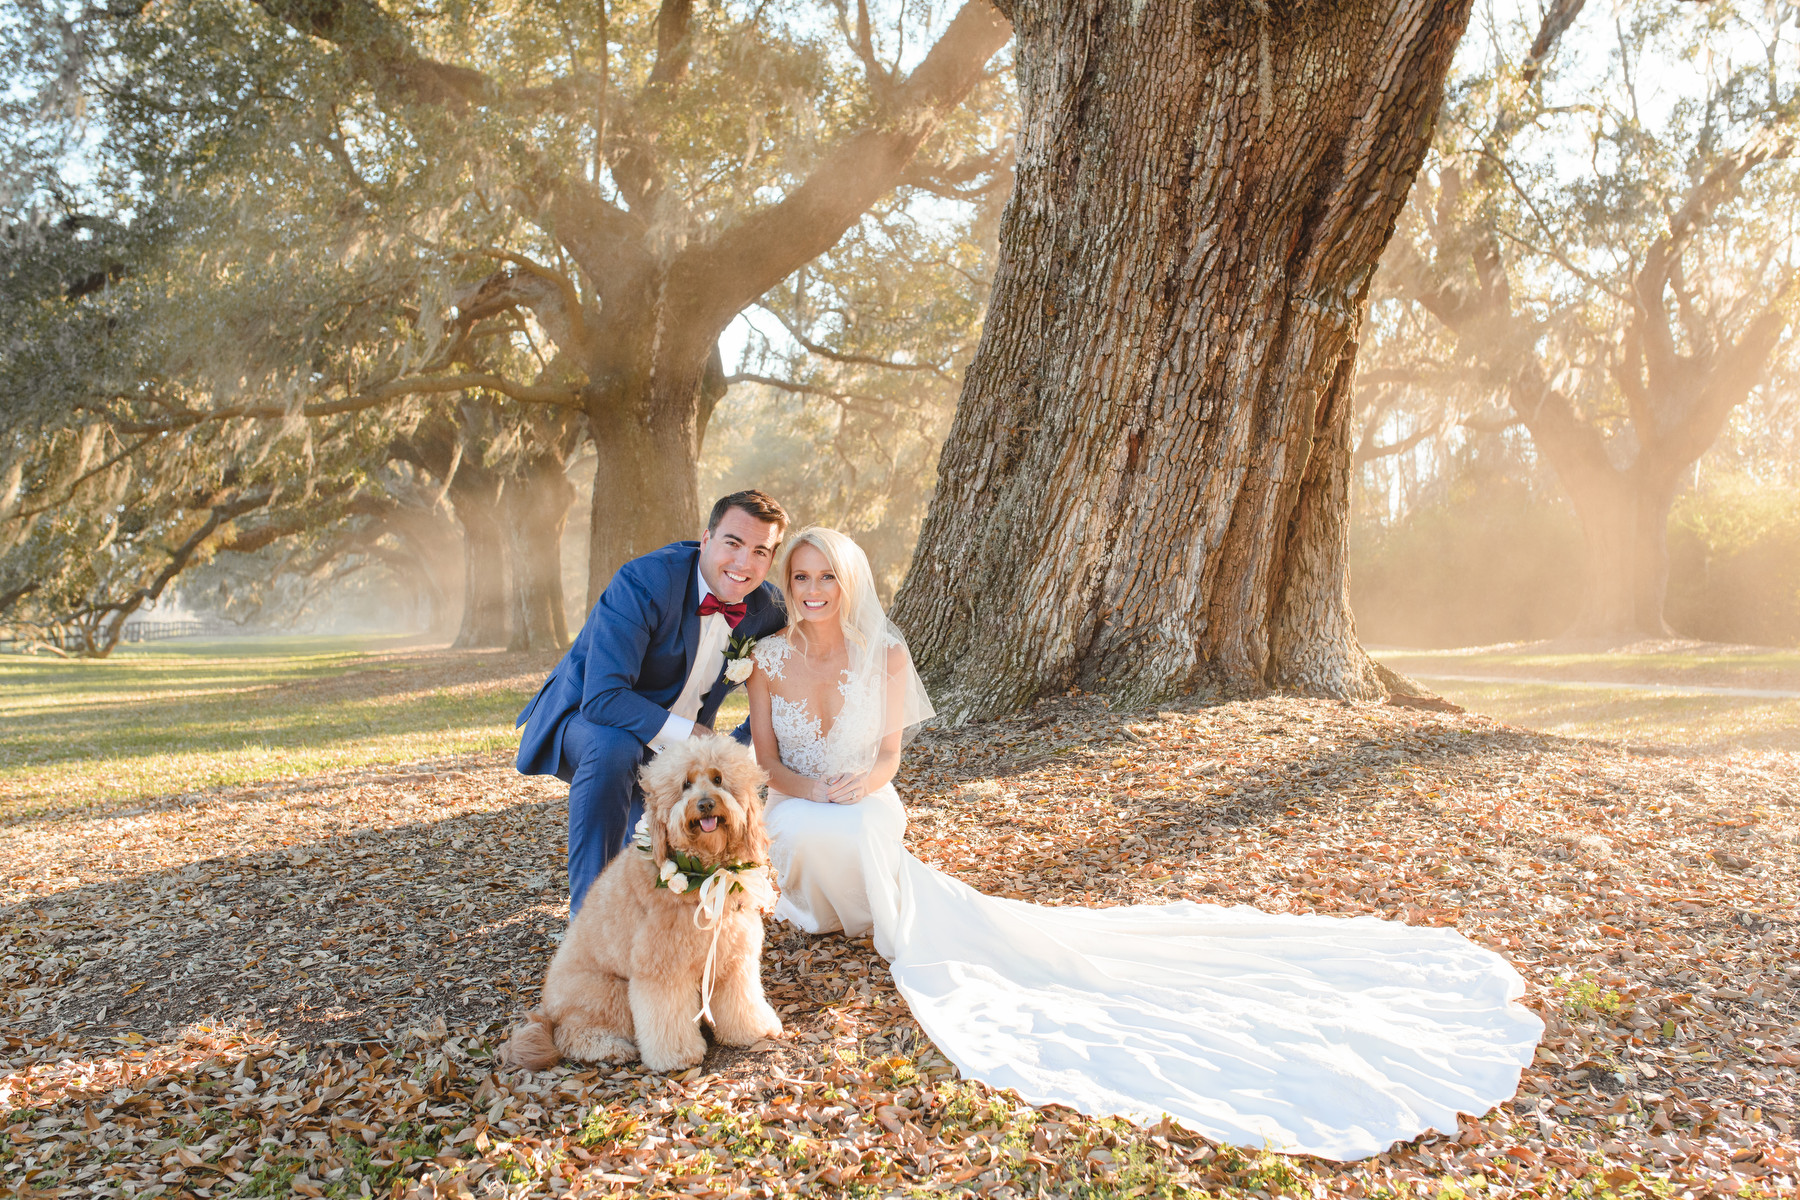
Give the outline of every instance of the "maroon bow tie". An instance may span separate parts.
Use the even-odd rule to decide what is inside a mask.
[[[733,629],[744,619],[748,608],[744,602],[726,603],[722,602],[714,595],[710,594],[699,603],[699,615],[703,617],[715,613],[723,614]]]

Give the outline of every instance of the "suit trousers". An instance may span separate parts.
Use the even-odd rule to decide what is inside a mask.
[[[589,722],[576,711],[567,718],[562,741],[562,761],[557,775],[569,783],[567,871],[570,893],[571,917],[578,911],[589,887],[609,862],[622,851],[643,812],[643,796],[636,779],[640,767],[654,756],[647,746],[630,732]]]

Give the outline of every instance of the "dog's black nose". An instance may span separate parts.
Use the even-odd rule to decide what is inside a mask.
[[[699,800],[697,804],[697,809],[702,816],[712,815],[717,807],[717,802],[715,798],[709,795]]]

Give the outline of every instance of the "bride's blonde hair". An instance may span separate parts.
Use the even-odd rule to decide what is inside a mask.
[[[851,538],[833,528],[810,526],[784,541],[778,553],[775,573],[789,619],[787,633],[804,651],[806,639],[800,606],[791,589],[790,570],[792,555],[801,545],[810,545],[824,557],[840,588],[840,620],[850,649],[858,652],[867,648],[861,609],[864,596],[871,593],[871,572],[865,553]]]

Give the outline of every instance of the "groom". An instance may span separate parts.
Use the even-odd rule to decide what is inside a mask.
[[[569,783],[568,873],[572,919],[593,880],[623,846],[643,809],[636,783],[638,770],[656,751],[696,733],[709,733],[719,706],[735,684],[725,678],[725,654],[733,638],[761,638],[786,624],[776,589],[764,582],[789,517],[772,497],[750,489],[717,500],[699,542],[676,542],[626,563],[616,572],[567,653],[516,721],[524,729],[515,765],[522,774],[551,774]]]

